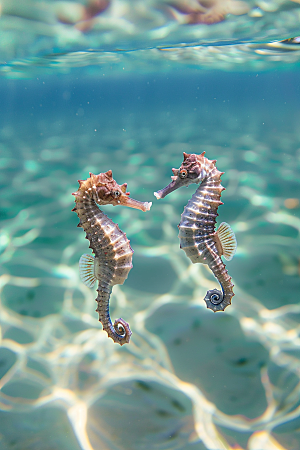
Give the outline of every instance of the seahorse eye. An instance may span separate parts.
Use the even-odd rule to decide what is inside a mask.
[[[115,198],[117,198],[121,195],[119,191],[113,191],[112,194]]]
[[[178,174],[181,179],[183,179],[187,177],[188,173],[189,172],[185,169],[181,169],[183,170],[180,170],[179,174]]]

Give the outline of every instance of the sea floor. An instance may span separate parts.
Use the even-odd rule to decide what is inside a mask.
[[[1,450],[99,450],[203,449],[294,450],[300,447],[299,371],[300,273],[300,227],[299,186],[300,150],[299,112],[292,92],[278,93],[286,78],[284,74],[270,87],[266,73],[267,94],[262,87],[249,93],[246,75],[240,75],[240,90],[229,86],[219,74],[217,94],[207,73],[192,80],[196,93],[186,80],[188,95],[184,96],[183,81],[173,80],[167,95],[160,81],[147,79],[112,81],[103,97],[96,84],[66,80],[55,86],[55,81],[21,82],[8,82],[5,95],[12,100],[0,127],[1,208],[0,257],[1,266],[0,429]],[[123,317],[130,324],[133,334],[129,345],[117,346],[103,331],[96,312],[96,289],[88,289],[79,279],[78,262],[81,255],[89,252],[87,240],[72,209],[78,180],[110,169],[119,184],[126,182],[133,198],[154,203],[150,212],[111,207],[103,208],[127,235],[134,250],[133,268],[123,286],[114,286],[110,304],[111,318]],[[222,314],[207,310],[203,299],[207,290],[219,285],[205,266],[191,264],[179,246],[177,225],[184,206],[194,191],[195,185],[157,201],[152,193],[169,183],[172,167],[180,167],[183,151],[194,153],[205,151],[208,159],[216,159],[226,190],[221,194],[224,205],[219,208],[219,222],[229,222],[237,237],[238,251],[227,267],[235,285],[232,305]]]

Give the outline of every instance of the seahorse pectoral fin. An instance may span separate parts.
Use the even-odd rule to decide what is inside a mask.
[[[87,254],[83,254],[80,259],[79,262],[79,269],[81,281],[87,286],[91,288],[93,287],[96,281],[94,266],[95,264],[95,260],[94,256]]]
[[[235,235],[233,231],[230,226],[226,222],[222,222],[219,227],[216,233],[217,236],[221,245],[222,250],[222,254],[223,254],[226,260],[230,261],[233,257],[236,252],[237,247],[237,243]]]

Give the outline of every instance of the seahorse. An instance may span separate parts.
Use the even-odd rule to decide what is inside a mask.
[[[89,287],[93,287],[98,279],[97,311],[104,330],[113,341],[122,345],[129,342],[132,334],[128,323],[121,318],[115,320],[114,324],[112,324],[109,311],[109,301],[113,286],[117,284],[123,284],[132,268],[132,259],[133,251],[125,233],[121,231],[119,227],[99,209],[97,205],[122,205],[144,211],[150,210],[152,202],[140,202],[129,197],[130,193],[126,192],[127,188],[127,183],[120,185],[113,179],[112,170],[97,175],[90,173],[90,177],[85,180],[79,180],[79,189],[74,193],[76,206],[71,210],[76,212],[80,220],[78,227],[82,227],[86,233],[86,237],[90,242],[90,246],[95,256],[86,254],[81,257],[79,263],[79,270],[82,281]]]
[[[193,263],[207,264],[220,284],[222,292],[216,289],[208,290],[204,299],[208,308],[215,312],[224,311],[227,306],[231,304],[231,300],[234,295],[233,284],[221,256],[230,261],[236,252],[237,244],[234,233],[227,223],[222,222],[216,232],[215,227],[218,208],[224,202],[220,201],[221,193],[225,189],[221,184],[221,177],[224,172],[220,172],[215,166],[216,160],[210,160],[205,157],[205,152],[199,155],[195,154],[188,154],[183,152],[184,160],[179,169],[172,169],[173,174],[171,183],[163,189],[153,194],[160,200],[173,191],[183,186],[187,186],[193,183],[201,184],[186,205],[182,214],[180,224],[178,225],[179,231],[180,246]]]

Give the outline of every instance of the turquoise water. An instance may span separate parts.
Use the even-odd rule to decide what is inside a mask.
[[[137,3],[134,11],[124,1],[96,15],[97,24],[78,34],[78,21],[65,25],[40,11],[51,3],[30,2],[21,10],[15,2],[2,2],[0,25],[10,46],[3,46],[0,86],[1,107],[0,138],[1,197],[0,265],[0,450],[128,450],[174,449],[217,450],[296,450],[300,448],[299,423],[300,212],[299,201],[300,136],[299,123],[300,78],[297,42],[268,47],[267,42],[296,36],[294,22],[300,13],[297,2],[248,2],[249,13],[237,16],[226,16],[222,23],[186,25],[174,21],[159,3]],[[102,209],[127,235],[134,250],[133,268],[123,286],[114,286],[110,304],[111,318],[124,317],[133,332],[130,344],[120,347],[107,338],[96,312],[96,290],[87,288],[79,279],[78,261],[89,245],[72,209],[79,179],[86,179],[89,172],[100,173],[111,169],[118,184],[126,182],[133,198],[154,203],[148,213],[127,208],[107,206]],[[219,285],[205,266],[193,265],[179,246],[177,226],[184,207],[195,190],[195,185],[177,191],[158,202],[152,193],[170,183],[171,167],[180,167],[183,152],[198,153],[205,151],[208,159],[216,159],[224,187],[218,222],[227,221],[236,233],[238,248],[234,259],[226,264],[235,286],[232,304],[224,313],[212,314],[203,301],[206,291]],[[168,59],[161,60],[157,46],[172,45]],[[76,4],[68,1],[68,11],[75,11]],[[106,32],[98,24],[106,18]],[[53,2],[58,9],[66,6],[61,2]],[[67,31],[73,39],[63,41]]]

